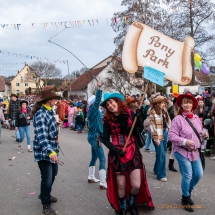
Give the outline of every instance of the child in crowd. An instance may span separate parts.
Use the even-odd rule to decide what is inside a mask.
[[[84,120],[83,112],[82,111],[78,111],[76,116],[75,119],[75,125],[77,129],[77,133],[82,133],[83,126]]]

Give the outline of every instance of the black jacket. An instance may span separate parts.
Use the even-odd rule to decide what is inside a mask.
[[[26,126],[30,125],[30,120],[25,119],[28,117],[30,117],[30,113],[28,112],[25,114],[21,113],[18,111],[17,110],[16,116],[15,127],[19,127]]]
[[[16,115],[18,110],[20,106],[20,101],[19,100],[13,101],[11,99],[9,106],[9,116],[8,117],[13,120],[17,119],[16,118]]]

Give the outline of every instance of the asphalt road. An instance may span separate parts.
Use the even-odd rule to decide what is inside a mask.
[[[89,215],[114,214],[114,210],[111,207],[107,199],[105,191],[99,190],[99,184],[87,184],[88,166],[90,158],[90,146],[87,141],[87,132],[80,134],[68,129],[62,129],[60,135],[60,142],[65,156],[60,155],[60,160],[66,164],[59,166],[59,172],[53,187],[52,195],[58,198],[58,202],[53,205],[54,210],[60,215]],[[0,147],[0,215],[38,215],[42,214],[42,206],[38,198],[40,187],[40,174],[38,166],[33,157],[33,153],[28,153],[25,139],[21,151],[17,151],[17,144],[14,137],[14,132],[6,129],[2,129],[2,143]],[[162,182],[158,181],[152,172],[155,156],[155,154],[151,154],[141,149],[146,169],[149,186],[156,209],[149,212],[145,206],[138,206],[139,214],[180,215],[189,214],[184,209],[180,208],[181,194],[180,186],[181,180],[181,176],[179,172],[175,173],[167,170],[167,174],[168,182]],[[196,205],[195,215],[215,215],[215,210],[214,206],[215,200],[215,187],[214,183],[215,171],[215,161],[206,158],[206,169],[203,177],[193,192],[192,197]],[[8,160],[14,156],[16,160]],[[31,130],[33,141],[33,126]],[[178,169],[177,161],[174,166]],[[169,153],[167,151],[167,161],[169,157]],[[95,175],[98,177],[98,170]],[[106,147],[105,151],[107,155]]]

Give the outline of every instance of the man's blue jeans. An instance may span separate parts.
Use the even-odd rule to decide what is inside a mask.
[[[82,125],[77,125],[76,123],[77,130],[80,131],[82,130]]]
[[[21,144],[24,139],[25,135],[26,132],[27,141],[27,144],[29,147],[31,142],[30,137],[30,125],[26,126],[23,126],[19,127],[19,131],[20,137],[19,141]]]
[[[175,156],[178,162],[180,170],[182,177],[181,187],[182,191],[182,195],[186,197],[191,195],[190,194],[189,191],[192,191],[197,183],[198,183],[200,179],[203,175],[203,171],[201,162],[200,158],[193,162],[190,161],[179,153],[177,152],[175,152]]]
[[[102,144],[99,148],[98,144],[98,140],[96,139],[90,141],[89,142],[91,146],[91,156],[92,154],[91,160],[89,166],[95,166],[97,159],[98,158],[99,158],[99,162],[100,162],[99,166],[99,170],[104,169],[105,169],[105,164],[106,160],[104,152],[103,146]]]
[[[41,176],[41,187],[40,191],[41,197],[41,202],[43,205],[46,204],[51,204],[51,193],[53,182],[54,184],[55,176],[57,175],[58,171],[58,164],[49,162],[50,161],[42,160],[37,162],[40,170]]]
[[[153,139],[153,143],[155,147],[156,154],[156,158],[153,171],[157,175],[157,179],[161,179],[166,177],[166,156],[167,140],[167,131],[165,131],[163,132],[164,138],[165,139],[160,141],[160,145],[158,147],[154,140]]]
[[[148,130],[147,134],[146,141],[144,148],[144,149],[148,149],[149,146],[150,148],[150,152],[154,152],[155,150],[154,144],[152,142],[151,134]]]

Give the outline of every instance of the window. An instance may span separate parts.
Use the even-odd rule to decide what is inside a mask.
[[[25,86],[28,86],[28,83],[25,83]]]
[[[20,82],[23,83],[24,79],[23,80],[23,76],[20,76]]]
[[[19,93],[20,91],[21,90],[16,90],[16,93]]]
[[[136,72],[135,75],[136,78],[143,78],[143,73],[141,72]]]
[[[26,70],[28,71],[28,67]]]
[[[19,86],[19,83],[16,83],[16,86]]]
[[[109,79],[108,77],[107,82],[107,87],[112,87],[112,83],[113,85],[112,80],[113,79]]]

